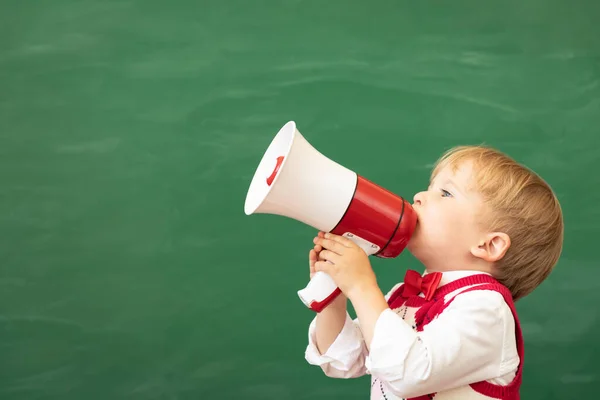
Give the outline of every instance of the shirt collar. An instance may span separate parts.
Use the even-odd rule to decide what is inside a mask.
[[[440,282],[439,286],[442,286],[451,282],[468,276],[481,274],[492,275],[486,272],[470,270],[454,270],[452,271],[447,271],[442,273],[442,278]],[[422,276],[424,276],[429,272],[425,271]]]

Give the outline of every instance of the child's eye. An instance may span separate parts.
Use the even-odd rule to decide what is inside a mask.
[[[440,189],[442,193],[442,197],[452,197],[452,194],[446,190],[444,189]]]

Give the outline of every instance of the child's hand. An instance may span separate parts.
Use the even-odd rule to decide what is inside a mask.
[[[320,252],[314,252],[319,255],[319,260],[314,260],[314,271],[323,271],[330,275],[336,284],[347,297],[351,298],[354,293],[358,293],[365,289],[377,288],[377,284],[375,275],[371,267],[367,254],[357,245],[352,241],[344,237],[328,233],[321,233],[314,239],[315,247],[315,251],[319,247]]]

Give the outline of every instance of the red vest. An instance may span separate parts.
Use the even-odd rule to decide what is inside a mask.
[[[438,288],[430,302],[419,296],[412,296],[408,298],[401,297],[403,284],[397,288],[388,299],[388,304],[391,309],[396,309],[403,306],[419,308],[414,315],[415,321],[415,327],[416,331],[422,331],[425,326],[449,306],[458,294],[476,290],[491,290],[501,294],[511,310],[515,321],[515,330],[517,350],[520,359],[520,363],[514,379],[508,386],[501,386],[485,381],[473,383],[469,385],[472,390],[488,398],[506,400],[520,400],[519,390],[522,380],[522,371],[524,355],[524,344],[520,325],[514,303],[510,291],[491,276],[483,274],[477,274],[453,281]],[[428,400],[436,398],[436,393],[430,394],[406,400]],[[443,298],[447,295],[462,288],[467,288],[450,298]],[[444,397],[441,392],[439,397]]]

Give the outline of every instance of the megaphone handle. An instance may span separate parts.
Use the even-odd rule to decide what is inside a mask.
[[[316,312],[320,312],[338,296],[341,292],[341,291],[330,276],[324,272],[317,271],[306,287],[298,292],[299,297],[306,306]]]

